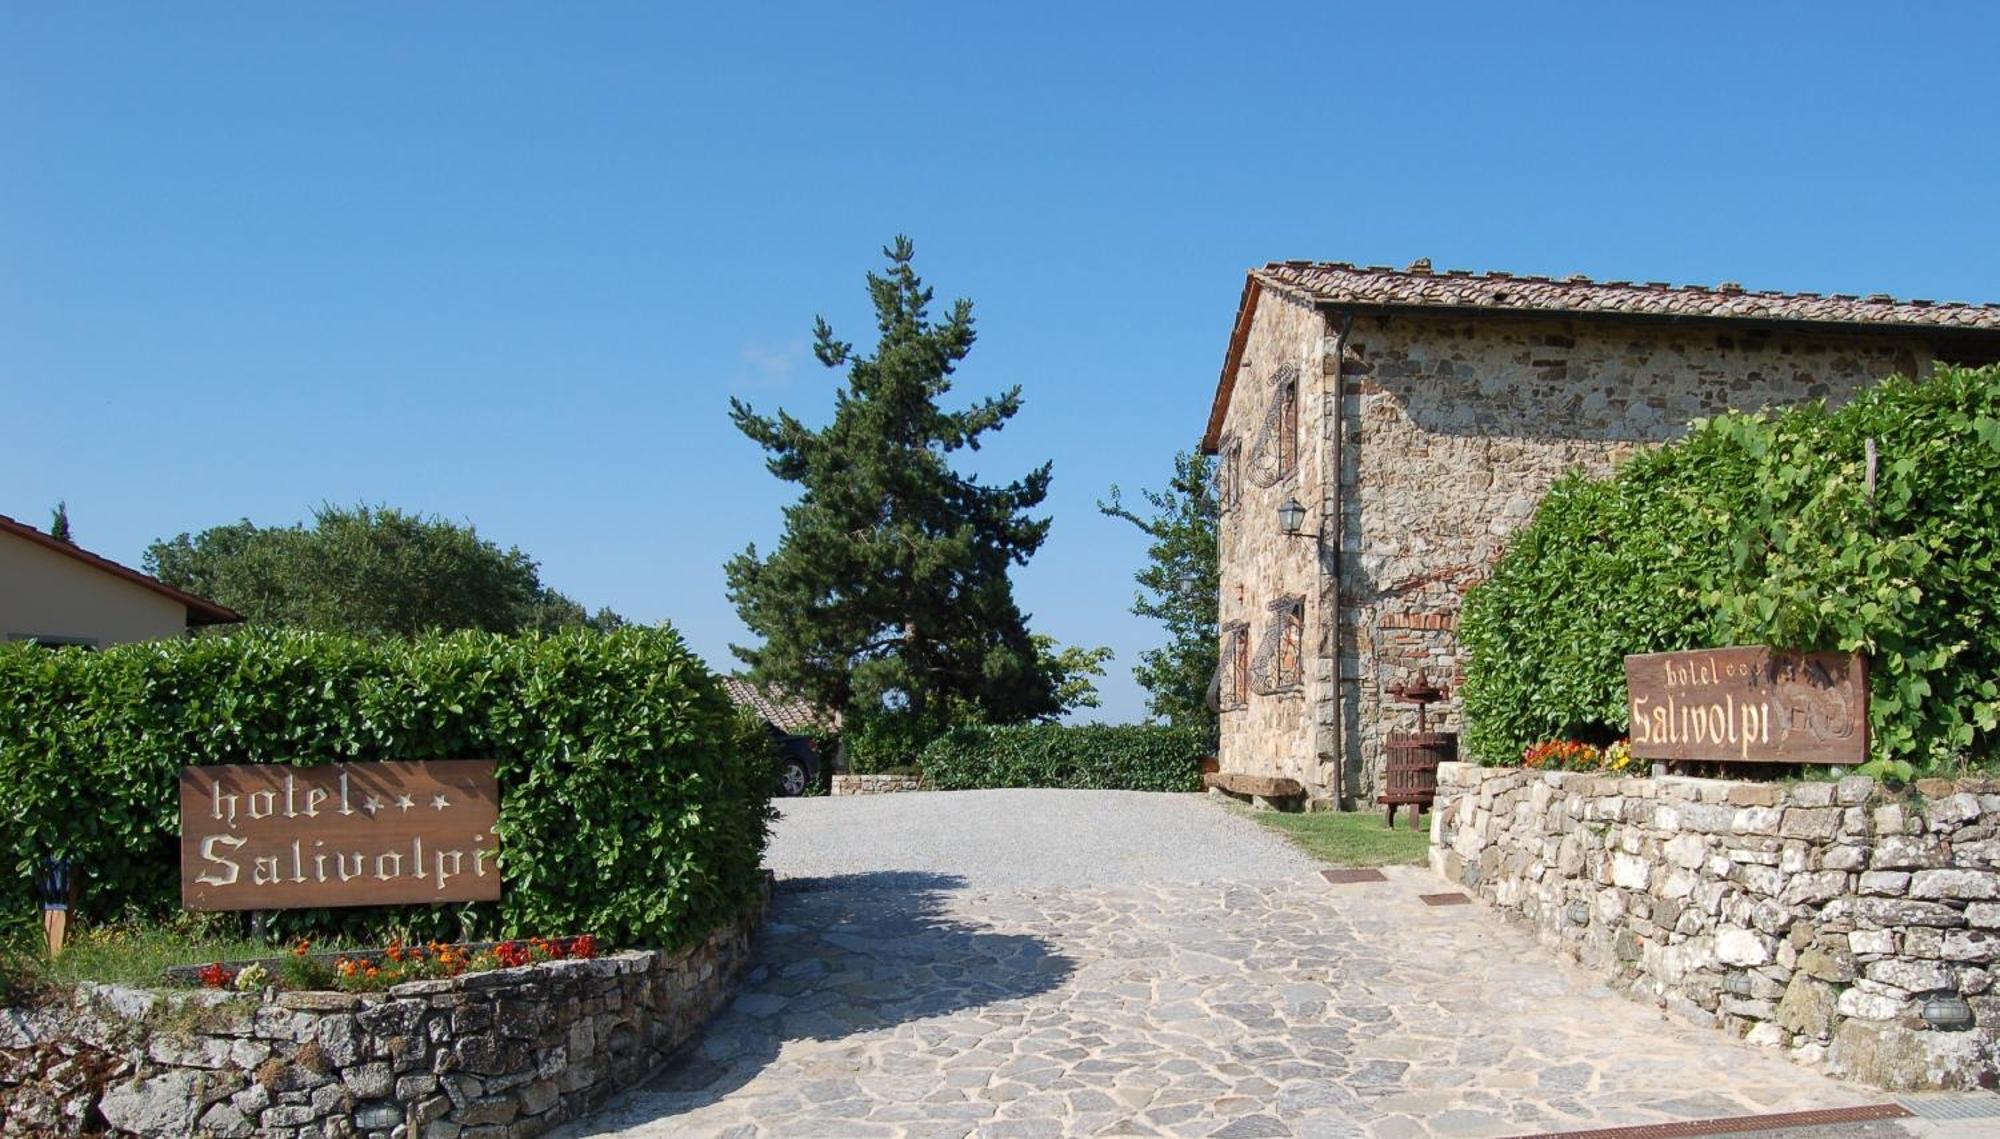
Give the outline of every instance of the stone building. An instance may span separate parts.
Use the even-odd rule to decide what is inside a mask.
[[[1217,678],[1222,772],[1294,778],[1312,795],[1372,804],[1388,732],[1415,729],[1415,712],[1385,692],[1419,671],[1455,690],[1463,676],[1455,629],[1463,593],[1481,578],[1554,480],[1571,467],[1604,474],[1637,449],[1673,438],[1697,417],[1819,398],[1838,401],[1888,374],[1923,374],[1934,362],[1985,363],[2000,359],[2000,306],[1749,291],[1731,282],[1712,287],[1432,271],[1427,261],[1404,269],[1287,261],[1249,272],[1201,449],[1216,457],[1221,504],[1221,665]],[[1287,502],[1304,507],[1296,534],[1286,534],[1279,516]],[[1455,700],[1433,709],[1456,731]]]

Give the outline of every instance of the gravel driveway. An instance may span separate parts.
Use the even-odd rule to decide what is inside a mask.
[[[879,886],[884,872],[955,876],[969,889],[1134,885],[1170,882],[1258,881],[1308,876],[1317,865],[1261,825],[1219,808],[1200,794],[1008,789],[785,800],[767,860],[780,879],[870,873]]]

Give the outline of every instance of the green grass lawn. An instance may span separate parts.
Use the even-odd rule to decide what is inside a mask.
[[[1333,865],[1356,867],[1426,864],[1428,856],[1429,818],[1426,814],[1423,827],[1415,832],[1408,829],[1407,807],[1399,809],[1395,831],[1384,827],[1384,811],[1297,813],[1252,810],[1241,806],[1234,808],[1242,814],[1279,833],[1311,857]]]

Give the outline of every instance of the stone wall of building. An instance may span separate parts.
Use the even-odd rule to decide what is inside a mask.
[[[1220,718],[1220,760],[1223,771],[1285,776],[1319,789],[1331,779],[1323,767],[1315,712],[1333,675],[1330,657],[1320,666],[1321,628],[1331,624],[1323,618],[1318,542],[1312,537],[1289,537],[1278,528],[1278,507],[1290,498],[1309,508],[1303,530],[1308,536],[1323,533],[1324,423],[1332,405],[1331,382],[1323,367],[1325,322],[1313,308],[1266,293],[1251,327],[1226,418],[1217,464],[1237,463],[1234,502],[1225,502],[1220,531],[1220,621],[1225,629],[1239,622],[1247,631],[1253,656],[1263,646],[1276,618],[1270,605],[1289,597],[1301,598],[1304,606],[1300,682],[1267,692],[1250,685],[1240,706],[1225,706]],[[1281,382],[1297,384],[1298,404],[1291,470],[1283,470],[1277,459],[1284,442],[1272,425],[1274,400]]]
[[[590,961],[561,961],[396,986],[384,993],[282,992],[256,994],[86,985],[68,1003],[32,1010],[0,1010],[0,1135],[84,1135],[97,1114],[116,1134],[129,1136],[300,1139],[525,1139],[590,1112],[657,1069],[731,998],[762,914],[761,903],[741,920],[685,952],[625,952]]]
[[[1340,669],[1346,754],[1364,796],[1379,775],[1386,733],[1415,729],[1415,711],[1385,693],[1419,669],[1455,689],[1463,676],[1455,629],[1462,596],[1497,558],[1511,532],[1529,519],[1552,482],[1572,468],[1602,476],[1640,448],[1676,437],[1696,418],[1823,397],[1840,401],[1878,378],[1928,368],[1930,351],[1914,340],[1590,321],[1473,319],[1398,314],[1331,319],[1340,339],[1342,471],[1337,499],[1340,512]],[[1455,701],[1438,706],[1448,731],[1457,729]]]
[[[889,774],[847,774],[831,776],[830,795],[837,796],[869,795],[918,791],[923,789],[921,776]]]
[[[1626,991],[1690,1021],[1718,1027],[1851,1077],[1895,1089],[1978,1086],[2000,1077],[2000,995],[1993,986],[2000,959],[2000,780],[1922,781],[1913,795],[1889,794],[1869,779],[1781,784],[1674,778],[1647,779],[1448,764],[1441,767],[1432,834],[1432,864],[1439,873],[1534,927],[1543,941],[1604,975]],[[1927,1000],[1946,992],[1963,996],[1976,1022],[1967,1031],[1936,1030],[1922,1016]]]

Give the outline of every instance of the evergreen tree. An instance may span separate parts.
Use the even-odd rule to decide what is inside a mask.
[[[52,513],[49,534],[57,540],[68,543],[74,543],[65,499],[58,502]]]
[[[1214,736],[1217,730],[1216,716],[1207,704],[1207,692],[1218,665],[1219,511],[1212,484],[1212,463],[1207,456],[1182,451],[1175,456],[1174,475],[1166,492],[1140,491],[1153,513],[1145,518],[1123,505],[1118,487],[1112,487],[1110,503],[1098,503],[1101,513],[1129,521],[1150,537],[1149,564],[1135,576],[1142,590],[1135,595],[1132,613],[1162,621],[1169,639],[1164,647],[1143,652],[1133,674],[1149,692],[1148,711],[1175,726],[1198,728]]]
[[[863,720],[888,708],[931,728],[967,718],[1006,724],[1055,713],[1059,705],[1051,670],[1044,667],[1013,594],[1008,570],[1027,561],[1046,538],[1050,521],[1026,516],[1045,499],[1052,471],[1048,463],[1007,485],[989,486],[952,468],[950,456],[1003,426],[1022,406],[1019,387],[954,412],[938,406],[976,337],[970,301],[957,300],[941,323],[929,318],[932,293],[912,270],[913,245],[900,235],[886,252],[888,269],[866,277],[880,336],[873,356],[861,356],[817,319],[814,354],[828,368],[847,368],[831,422],[814,430],[781,410],[771,418],[732,398],[734,424],[767,451],[772,474],[801,488],[776,551],[761,558],[754,545],[726,565],[730,600],[762,645],[733,648],[759,678]]]

